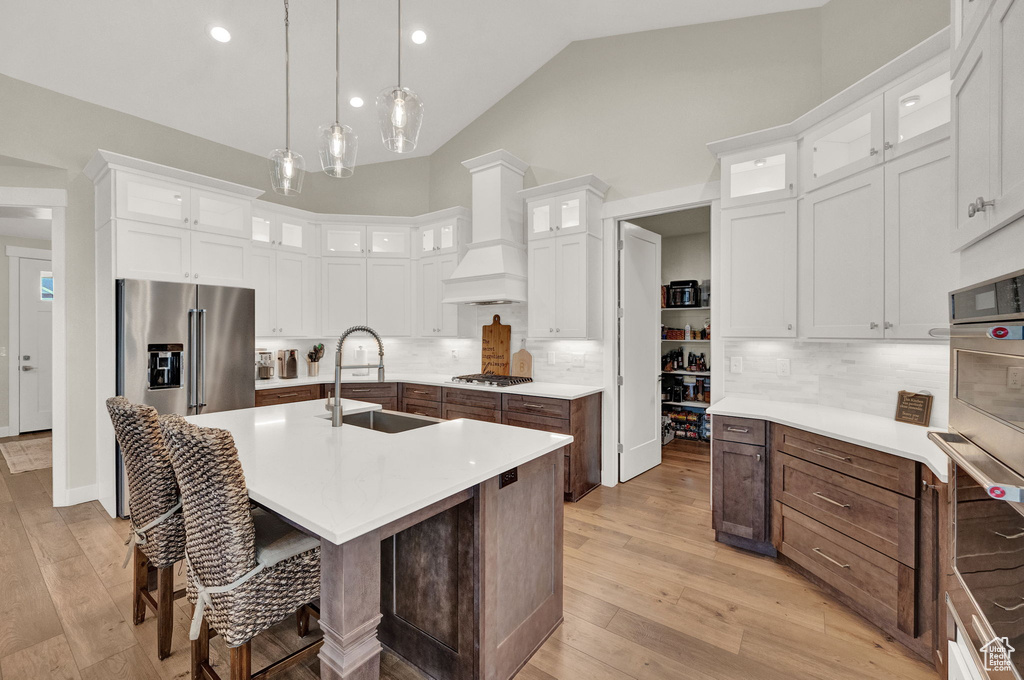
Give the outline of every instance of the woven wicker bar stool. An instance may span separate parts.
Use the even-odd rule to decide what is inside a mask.
[[[301,636],[305,633],[311,604],[320,593],[320,540],[293,528],[274,515],[250,506],[245,480],[231,433],[224,430],[195,427],[179,416],[166,416],[162,421],[173,467],[181,489],[186,532],[187,596],[195,608],[190,635],[192,641],[192,680],[220,680],[209,663],[209,626],[213,626],[230,649],[230,680],[242,680],[267,675],[291,666],[317,651],[323,643],[320,639],[252,675],[250,642],[255,636],[295,612]]]
[[[145,620],[147,607],[152,609],[157,619],[157,654],[161,661],[170,655],[173,625],[173,601],[183,596],[185,591],[173,591],[173,566],[185,556],[185,529],[178,486],[165,445],[159,417],[153,407],[133,404],[122,396],[107,399],[106,404],[124,460],[127,476],[132,534],[125,545],[131,543],[124,563],[133,562],[133,623],[138,626]],[[157,593],[155,600],[151,592],[154,588]]]

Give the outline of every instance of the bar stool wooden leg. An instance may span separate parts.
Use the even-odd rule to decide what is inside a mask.
[[[251,671],[251,642],[248,641],[238,647],[230,648],[229,652],[230,660],[230,680],[251,680],[252,676]]]
[[[304,638],[309,632],[309,619],[310,617],[309,612],[305,605],[297,609],[296,616],[297,633],[300,638]]]
[[[204,667],[208,666],[209,662],[209,629],[205,617],[202,622],[198,638],[191,643],[191,680],[202,680],[206,677]]]
[[[146,604],[143,594],[144,591],[148,592],[149,586],[149,564],[148,559],[136,544],[133,549],[133,568],[134,576],[133,583],[134,587],[133,594],[133,621],[134,625],[139,625],[144,622],[146,614]]]
[[[158,570],[157,615],[158,660],[162,660],[168,657],[171,651],[173,624],[174,578],[174,566],[161,568]]]

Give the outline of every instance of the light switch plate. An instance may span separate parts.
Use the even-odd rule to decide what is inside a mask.
[[[743,358],[740,356],[731,357],[730,364],[730,369],[731,373],[736,373],[738,374],[743,372]]]
[[[576,368],[585,368],[585,354],[573,354],[572,357],[572,366]]]
[[[791,375],[791,368],[790,359],[786,358],[781,358],[777,360],[777,375],[780,377],[787,377]]]
[[[453,361],[457,361],[459,359],[458,350],[454,349],[452,350],[451,351],[451,358]]]
[[[547,354],[547,361],[549,365],[555,365],[556,363],[555,352],[551,351],[550,350]]]

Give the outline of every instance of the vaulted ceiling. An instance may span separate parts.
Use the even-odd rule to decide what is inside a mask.
[[[45,0],[0,0],[0,73],[259,155],[284,146],[284,67],[283,2],[277,0]],[[429,155],[574,40],[822,6],[826,0],[405,0],[403,7],[405,33],[402,82],[425,100],[424,125],[415,156]],[[396,81],[396,2],[392,0],[342,0],[342,121],[352,126],[360,138],[359,165],[402,158],[382,148],[375,120],[375,94]],[[328,0],[291,0],[292,94],[292,147],[306,157],[307,168],[317,167],[316,136],[318,126],[334,121],[335,3]],[[206,33],[209,25],[224,25],[233,35],[228,44],[216,43]],[[429,36],[423,45],[411,44],[408,34],[422,28]],[[347,101],[357,95],[367,102],[361,109],[352,108]]]

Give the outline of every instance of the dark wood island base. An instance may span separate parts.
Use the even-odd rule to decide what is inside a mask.
[[[324,643],[320,653],[322,678],[326,680],[378,680],[382,644],[431,676],[458,679],[507,680],[516,674],[562,622],[563,468],[566,451],[560,448],[517,468],[517,480],[500,487],[497,476],[339,546],[322,540],[321,615]]]

